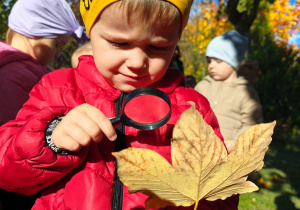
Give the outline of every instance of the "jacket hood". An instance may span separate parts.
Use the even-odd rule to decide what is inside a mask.
[[[231,82],[225,82],[223,83],[229,86],[234,86],[232,87],[243,85],[249,85],[248,79],[247,81],[243,76],[238,76],[237,79]],[[206,76],[202,79],[210,83],[220,83],[224,81],[217,81],[213,79],[210,75],[208,75]]]
[[[34,60],[31,56],[15,48],[14,48],[7,44],[3,42],[0,42],[0,58],[1,56],[0,63],[0,68],[3,66],[13,62],[18,62],[22,60],[29,60],[29,59],[37,63],[39,63],[38,62]]]

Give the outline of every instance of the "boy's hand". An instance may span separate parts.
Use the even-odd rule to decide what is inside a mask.
[[[62,120],[53,131],[52,136],[52,140],[55,146],[61,149],[71,151],[80,151],[81,147],[85,147],[89,145],[92,142],[90,141],[99,142],[103,139],[103,133],[108,139],[112,141],[116,140],[117,136],[115,129],[110,121],[100,110],[93,106],[88,104],[82,104],[75,108],[70,111]]]

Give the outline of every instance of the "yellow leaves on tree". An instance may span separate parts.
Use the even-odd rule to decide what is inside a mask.
[[[215,1],[194,1],[191,13],[190,20],[185,28],[183,32],[182,37],[179,43],[181,50],[182,59],[185,67],[185,74],[187,75],[191,74],[199,78],[206,75],[206,61],[205,54],[206,48],[208,44],[212,38],[223,33],[228,30],[233,29],[233,27],[228,20],[228,18],[224,11],[219,9],[224,7],[224,2],[220,0],[219,7]],[[201,69],[202,71],[198,71]]]
[[[189,22],[185,29],[182,39],[183,41],[192,42],[194,51],[198,51],[202,54],[204,54],[207,46],[212,37],[222,34],[225,31],[230,27],[227,15],[225,13],[221,15],[221,14],[218,15],[219,7],[214,1],[203,1],[201,2],[193,2],[194,6],[196,15],[192,16],[193,20]],[[222,1],[219,3],[223,3]],[[216,17],[220,17],[217,19]]]
[[[270,21],[270,25],[272,28],[273,33],[277,35],[277,40],[280,40],[282,43],[287,44],[289,39],[290,38],[293,32],[300,31],[299,28],[300,20],[300,2],[299,0],[295,0],[294,4],[292,5],[290,4],[290,0],[275,0],[273,4],[270,9],[269,20]]]
[[[159,154],[149,149],[133,148],[129,148],[113,154],[117,159],[118,163],[118,173],[122,182],[129,187],[129,193],[141,192],[149,196],[145,204],[147,208],[158,208],[168,206],[190,206],[194,204],[196,210],[199,200],[204,199],[211,201],[219,199],[224,199],[234,194],[238,194],[250,192],[258,190],[257,186],[251,182],[246,180],[249,173],[261,169],[263,165],[263,159],[271,140],[275,122],[255,125],[243,133],[238,139],[234,151],[228,155],[223,143],[218,138],[211,127],[204,121],[202,117],[193,105],[183,113],[174,128],[171,146],[172,166]]]

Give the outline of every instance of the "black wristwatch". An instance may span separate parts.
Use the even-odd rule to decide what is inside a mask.
[[[45,137],[45,142],[48,147],[54,152],[59,155],[69,155],[70,153],[70,151],[62,150],[55,146],[55,145],[52,140],[52,133],[55,128],[63,118],[64,117],[60,117],[53,119],[48,125],[46,128]]]

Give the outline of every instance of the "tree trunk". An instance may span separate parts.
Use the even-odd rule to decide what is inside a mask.
[[[236,30],[242,34],[249,37],[250,33],[250,28],[257,15],[258,8],[260,1],[261,0],[253,0],[253,2],[250,11],[245,11],[241,13],[237,10],[237,6],[240,0],[229,0],[227,4],[226,11],[227,14],[230,22],[234,25]]]

